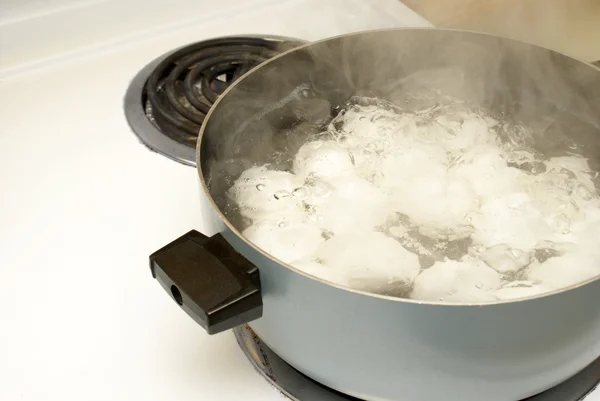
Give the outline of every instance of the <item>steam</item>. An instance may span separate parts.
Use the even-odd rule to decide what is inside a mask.
[[[309,138],[320,131],[352,96],[365,95],[385,99],[409,109],[417,110],[443,102],[445,95],[461,99],[468,105],[479,107],[505,124],[527,127],[521,139],[531,143],[533,148],[549,157],[564,155],[574,151],[586,157],[592,170],[600,172],[600,72],[593,67],[559,54],[523,43],[481,34],[431,29],[401,29],[365,32],[319,42],[297,50],[264,65],[236,85],[215,108],[208,122],[201,144],[201,167],[214,199],[236,226],[242,220],[229,208],[224,194],[244,169],[270,163],[278,170],[291,170],[291,158]],[[596,177],[596,189],[600,184]]]

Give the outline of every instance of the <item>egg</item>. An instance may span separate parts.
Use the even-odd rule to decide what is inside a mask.
[[[339,146],[335,141],[323,141],[319,140],[306,143],[299,150],[294,158],[292,171],[300,177],[306,177],[313,175],[318,177],[329,178],[352,174],[354,167],[348,151]]]
[[[267,165],[258,167],[254,167],[244,171],[229,190],[227,196],[235,202],[239,208],[241,214],[246,217],[253,219],[272,213],[282,212],[293,213],[299,210],[301,206],[301,201],[292,195],[294,189],[301,186],[301,181],[294,175],[288,172],[268,169]]]
[[[538,282],[556,289],[571,286],[596,277],[600,276],[600,254],[591,254],[579,252],[572,252],[560,256],[552,257],[541,263],[531,265],[528,269],[527,279]]]
[[[484,201],[495,196],[500,196],[513,193],[520,191],[520,184],[519,180],[525,173],[515,168],[508,166],[506,161],[502,156],[502,150],[496,146],[487,144],[478,146],[468,150],[463,154],[453,169],[455,174],[467,180],[470,184],[477,197]]]
[[[405,180],[405,185],[394,188],[391,193],[390,206],[393,210],[409,217],[412,224],[419,227],[420,232],[432,238],[443,239],[451,235],[455,237],[467,237],[471,232],[470,223],[467,218],[468,214],[477,206],[475,194],[468,181],[456,175],[449,175],[444,172],[424,172],[417,177]]]
[[[360,231],[369,231],[376,227],[384,224],[389,213],[387,199],[381,190],[366,180],[358,177],[339,178],[331,185],[327,187],[330,191],[325,199],[314,196],[306,202],[314,205],[314,210],[311,215],[314,220],[323,230],[338,234]]]
[[[478,212],[469,215],[474,231],[472,237],[473,241],[484,246],[489,247],[500,244],[519,249],[533,249],[541,241],[552,236],[552,229],[545,223],[542,213],[532,205],[530,198],[527,194],[521,192],[502,196],[494,197],[485,201]]]
[[[328,281],[340,285],[347,286],[348,284],[347,276],[345,272],[334,269],[321,262],[314,260],[304,259],[302,260],[298,260],[290,263],[292,266],[301,271],[322,280]]]
[[[337,235],[329,239],[320,246],[315,255],[320,260],[326,265],[339,272],[343,272],[347,280],[357,282],[361,280],[379,280],[383,283],[411,283],[420,271],[418,256],[408,251],[395,240],[379,232],[365,232],[360,232]]]
[[[304,221],[297,221],[289,222],[279,219],[272,219],[253,224],[242,232],[243,236],[267,253],[286,263],[304,259],[314,254],[319,247],[325,240],[320,229],[312,223]]]
[[[459,302],[478,302],[493,301],[498,298],[492,293],[501,287],[501,279],[497,272],[480,261],[469,257],[464,257],[461,261],[451,260],[439,261],[432,266],[424,270],[416,277],[410,297],[417,300],[430,301]]]

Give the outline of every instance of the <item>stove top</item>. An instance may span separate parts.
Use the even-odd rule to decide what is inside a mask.
[[[256,36],[248,35],[216,38],[184,46],[153,61],[140,71],[131,84],[125,97],[125,111],[129,124],[142,142],[151,149],[183,164],[195,165],[195,146],[200,128],[211,106],[217,99],[232,83],[254,67],[275,56],[305,43],[301,40],[275,36]]]
[[[316,400],[321,401],[361,401],[361,400],[341,393],[322,385],[299,372],[285,362],[264,344],[248,325],[242,325],[233,330],[238,343],[244,353],[256,370],[281,392],[294,401]],[[600,357],[578,374],[553,388],[522,401],[581,401],[596,388],[600,381]]]

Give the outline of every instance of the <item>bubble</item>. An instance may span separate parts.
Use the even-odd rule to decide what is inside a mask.
[[[328,230],[322,232],[323,239],[324,237],[327,240],[333,237],[334,235],[335,234],[331,231],[326,231]]]
[[[308,188],[304,187],[300,187],[293,190],[292,195],[298,198],[303,199],[304,199],[310,196],[310,191]]]
[[[274,194],[274,198],[277,200],[279,200],[290,196],[290,194],[288,191],[280,190],[282,191],[278,191]]]
[[[257,186],[256,184],[256,188],[258,191],[262,191],[266,186],[265,184],[258,184]]]

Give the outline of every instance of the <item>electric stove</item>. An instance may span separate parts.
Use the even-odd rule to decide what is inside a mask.
[[[211,39],[184,46],[157,58],[144,67],[133,79],[127,91],[124,107],[129,124],[142,143],[150,149],[184,165],[195,165],[195,147],[201,125],[209,109],[226,88],[251,69],[270,58],[305,43],[301,40],[276,36],[245,35]],[[306,376],[286,363],[254,334],[249,326],[243,325],[233,330],[238,344],[259,374],[277,390],[294,401],[316,400],[321,401],[361,401],[322,385]],[[600,381],[600,358],[577,375],[547,391],[531,397],[526,401],[581,401],[592,392]]]

